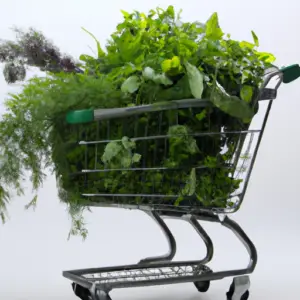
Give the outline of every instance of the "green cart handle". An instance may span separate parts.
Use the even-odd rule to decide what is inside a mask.
[[[300,66],[297,64],[293,64],[295,65],[289,65],[291,66],[281,68],[280,71],[283,75],[283,83],[289,83],[295,80],[300,77]]]
[[[69,111],[66,115],[66,122],[69,124],[73,124],[88,123],[93,121],[94,119],[94,109],[84,109],[86,110],[81,110]]]

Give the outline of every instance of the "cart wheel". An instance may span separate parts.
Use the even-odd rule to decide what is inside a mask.
[[[204,293],[208,291],[210,286],[210,281],[197,281],[199,282],[194,282],[194,284],[198,291]]]
[[[103,291],[99,291],[99,289],[96,293],[96,296],[97,300],[112,300],[108,293],[107,293]]]
[[[73,282],[72,284],[72,288],[74,292],[74,294],[78,297],[83,300],[91,300],[91,295],[89,290]]]
[[[229,290],[226,295],[227,295],[227,300],[237,299],[238,300],[248,300],[248,299],[250,295],[248,288],[245,292],[245,287],[247,286],[243,285],[237,284],[238,283],[234,280],[231,285]],[[244,290],[243,288],[244,286]],[[235,299],[234,297],[235,295]],[[240,298],[237,298],[238,297]]]

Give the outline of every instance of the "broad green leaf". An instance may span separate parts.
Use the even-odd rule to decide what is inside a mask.
[[[170,7],[169,5],[166,11],[169,17],[170,16],[173,20],[175,17],[175,13],[174,8],[171,4]]]
[[[115,166],[117,167],[126,168],[130,168],[131,166],[132,161],[131,158],[130,154],[128,152],[126,153],[122,153],[122,155],[120,159],[120,166]]]
[[[82,61],[87,62],[92,61],[90,62],[94,62],[94,57],[93,57],[89,55],[83,54],[81,55],[80,55],[79,59]]]
[[[247,85],[243,85],[243,86],[241,90],[240,95],[241,99],[248,103],[251,102],[253,95],[253,88],[251,86]]]
[[[128,93],[132,93],[136,92],[139,88],[141,83],[139,77],[135,75],[131,76],[124,81],[121,87],[122,92]]]
[[[251,71],[245,70],[242,72],[242,78],[241,83],[244,84],[249,78],[252,74],[249,72]]]
[[[251,120],[254,115],[254,111],[250,108],[249,104],[235,96],[231,96],[227,94],[222,86],[217,83],[215,87],[212,89],[214,89],[211,94],[210,101],[217,107],[224,112],[234,117],[244,120]]]
[[[274,55],[270,53],[264,52],[256,52],[257,56],[258,56],[259,60],[261,60],[267,63],[273,63],[276,59]]]
[[[255,45],[246,41],[242,41],[241,43],[240,41],[240,47],[245,48],[253,49],[255,46]]]
[[[218,40],[222,38],[223,34],[223,33],[220,27],[219,26],[218,16],[217,13],[213,13],[212,15],[206,23],[206,37],[212,40]]]
[[[259,41],[257,36],[254,31],[251,31],[254,43],[256,47],[259,47]]]
[[[187,62],[186,61],[185,65],[189,82],[190,89],[193,96],[198,99],[201,99],[204,87],[203,83],[204,77],[202,73],[194,66]]]
[[[188,39],[181,39],[180,42],[180,44],[184,46],[191,51],[195,51],[198,50],[199,46],[196,42]]]
[[[146,67],[143,71],[143,77],[146,79],[151,80],[156,83],[161,84],[168,86],[168,85],[172,85],[174,83],[164,74],[156,74],[154,70],[152,68],[148,67]]]
[[[82,27],[82,29],[92,37],[95,41],[97,45],[97,50],[98,58],[104,57],[106,55],[104,51],[102,49],[100,43],[93,34],[86,29]]]
[[[172,60],[168,59],[166,60],[164,60],[161,65],[162,71],[166,73],[172,68]]]
[[[181,64],[180,63],[180,58],[178,56],[174,56],[171,61],[171,68],[179,68]]]
[[[195,194],[196,190],[196,171],[194,167],[191,171],[186,184],[181,193],[185,196],[193,196]]]
[[[143,34],[143,31],[139,31],[134,35],[131,34],[130,31],[125,31],[120,38],[118,38],[116,42],[120,52],[120,56],[121,56],[124,62],[130,62],[134,61],[137,57],[143,53],[143,49],[141,47],[141,42]]]
[[[171,85],[174,83],[164,74],[158,74],[154,76],[153,81],[159,84],[162,84],[166,86]]]
[[[144,78],[149,80],[153,80],[155,75],[155,71],[151,68],[150,67],[146,67],[143,71],[143,73],[142,73]]]
[[[102,156],[102,159],[103,163],[109,163],[113,158],[117,157],[120,152],[121,152],[123,147],[118,142],[114,141],[113,141],[109,143],[108,143],[105,148],[104,152]]]
[[[127,12],[123,10],[121,10],[122,15],[123,13],[124,18],[130,18],[131,15]]]
[[[130,140],[127,136],[124,136],[122,139],[122,143],[123,147],[127,150],[133,150],[136,146],[135,142]]]
[[[134,153],[133,157],[132,158],[132,163],[136,163],[140,162],[141,158],[141,155],[137,153]]]
[[[139,26],[142,30],[143,29],[147,28],[147,21],[145,20],[141,20],[139,24]]]

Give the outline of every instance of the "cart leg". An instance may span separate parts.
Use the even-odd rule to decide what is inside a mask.
[[[166,238],[168,242],[169,248],[169,252],[164,255],[155,257],[151,257],[143,259],[139,262],[139,264],[150,263],[171,261],[174,257],[176,253],[176,242],[174,237],[170,230],[164,221],[156,211],[146,211],[147,214],[158,224],[165,235]]]
[[[198,263],[205,264],[211,261],[213,257],[214,250],[213,243],[211,239],[207,233],[204,229],[200,224],[195,216],[191,215],[187,215],[183,216],[183,219],[189,222],[193,227],[204,242],[206,247],[206,256]]]
[[[201,214],[195,216],[198,220],[209,221],[219,223],[233,232],[245,247],[249,255],[250,260],[248,266],[244,269],[223,272],[224,277],[239,276],[246,274],[249,274],[253,272],[256,266],[258,260],[256,247],[240,226],[236,222],[232,220],[227,216],[223,219],[221,219],[216,215],[209,213],[205,213],[201,212]]]
[[[190,223],[204,242],[206,246],[206,256],[198,263],[205,264],[211,261],[213,257],[214,249],[212,240],[204,229],[200,224],[195,216],[190,215],[186,215],[182,217],[182,218]],[[208,291],[210,287],[210,281],[199,281],[194,283],[195,286],[199,292],[204,293]]]

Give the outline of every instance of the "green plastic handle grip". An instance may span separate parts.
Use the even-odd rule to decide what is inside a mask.
[[[81,110],[71,111],[67,113],[66,118],[66,122],[69,124],[75,124],[92,122],[94,119],[94,110],[92,109],[88,109],[84,110]]]
[[[281,68],[280,70],[283,74],[283,83],[289,83],[295,80],[300,77],[300,66],[297,64],[293,64],[295,65],[289,65],[291,66]]]

